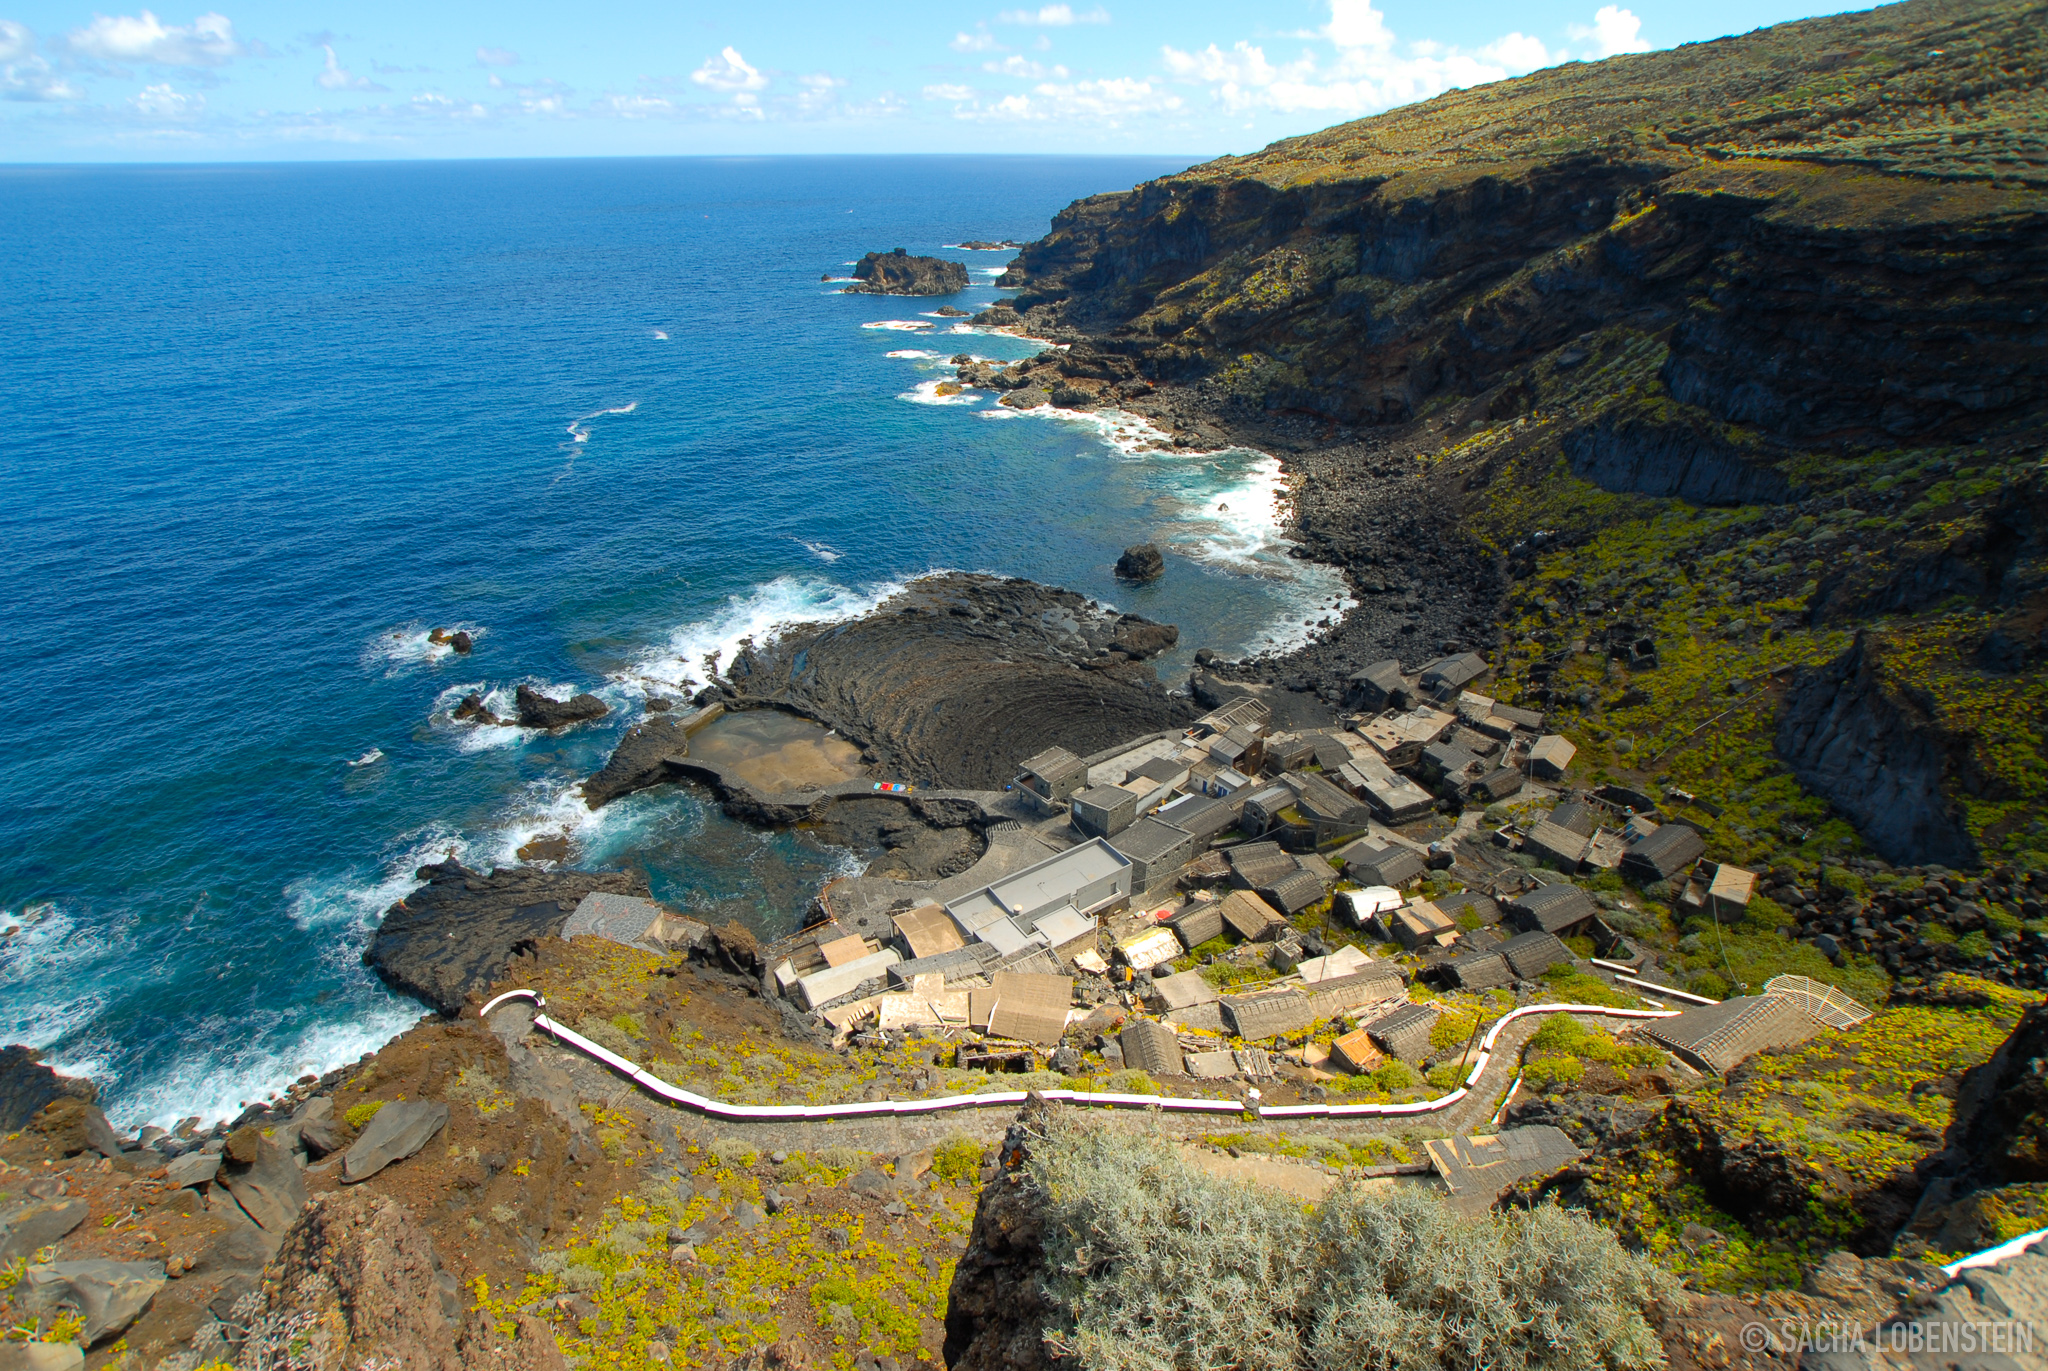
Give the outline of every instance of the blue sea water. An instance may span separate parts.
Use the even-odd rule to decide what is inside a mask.
[[[1183,627],[1182,654],[1283,642],[1342,589],[1283,554],[1277,464],[1257,452],[1159,453],[1131,421],[1013,414],[985,395],[937,397],[955,352],[1014,359],[1039,346],[932,316],[940,303],[980,309],[1007,254],[946,249],[965,238],[1035,238],[1068,201],[1177,169],[1163,160],[928,157],[112,168],[0,168],[0,418],[0,659],[8,664],[0,770],[0,931],[0,1035],[96,1079],[117,1122],[212,1118],[376,1047],[420,1016],[361,966],[366,934],[431,858],[501,865],[533,834],[569,832],[576,864],[642,866],[662,899],[778,933],[855,854],[734,824],[688,790],[645,792],[590,816],[571,787],[601,761],[650,689],[689,688],[742,637],[787,621],[855,614],[927,569],[991,570],[1064,585]],[[451,725],[446,710],[470,689],[507,701],[517,683],[595,690],[615,707],[606,721],[558,736]],[[865,250],[900,246],[968,261],[978,284],[952,301],[846,296],[829,282]],[[1117,551],[1147,537],[1171,547],[1165,580],[1136,590],[1113,580]],[[478,645],[466,659],[429,645],[433,626],[469,627]]]

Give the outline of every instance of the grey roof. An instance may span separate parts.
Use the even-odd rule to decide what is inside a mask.
[[[1461,687],[1487,671],[1487,661],[1475,651],[1437,659],[1422,666],[1420,673],[1421,685],[1432,690]]]
[[[1106,812],[1114,812],[1119,809],[1134,809],[1138,798],[1134,793],[1119,786],[1111,785],[1099,785],[1086,788],[1075,793],[1071,798],[1073,804],[1084,805]]]
[[[1110,840],[1111,846],[1135,862],[1150,862],[1159,860],[1192,841],[1186,831],[1148,816]]]
[[[1584,1154],[1561,1129],[1547,1125],[1529,1125],[1507,1129],[1491,1136],[1470,1137],[1457,1135],[1428,1141],[1425,1146],[1438,1173],[1455,1200],[1484,1204],[1492,1202],[1505,1188],[1527,1177],[1548,1173],[1579,1159]]]
[[[1284,778],[1286,785],[1297,794],[1299,807],[1304,813],[1332,824],[1352,824],[1362,829],[1370,816],[1366,805],[1321,776],[1305,772],[1294,772]]]
[[[1500,800],[1517,793],[1523,785],[1524,777],[1518,767],[1504,766],[1483,776],[1471,784],[1471,791],[1484,793],[1490,800]]]
[[[1125,1027],[1118,1036],[1126,1065],[1156,1075],[1177,1075],[1183,1073],[1182,1056],[1175,1034],[1157,1022],[1138,1020]]]
[[[1326,731],[1310,735],[1316,763],[1326,771],[1334,771],[1350,760],[1352,756],[1350,749]]]
[[[1370,1039],[1390,1056],[1411,1059],[1426,1055],[1430,1045],[1429,1036],[1438,1014],[1434,1006],[1409,1003],[1364,1026]]]
[[[1549,816],[1549,822],[1584,837],[1590,838],[1598,822],[1598,815],[1591,807],[1580,801],[1567,800],[1557,805]]]
[[[1023,762],[1020,766],[1021,771],[1030,773],[1049,781],[1061,779],[1083,767],[1082,759],[1063,747],[1052,747]]]
[[[1188,767],[1165,758],[1153,758],[1127,772],[1126,780],[1141,776],[1149,780],[1169,784],[1176,783],[1188,774]]]
[[[1225,926],[1221,900],[1212,900],[1187,908],[1166,921],[1173,928],[1185,946],[1191,949],[1222,935]]]
[[[1262,889],[1300,869],[1296,861],[1275,843],[1258,842],[1231,849],[1226,859],[1238,881],[1249,888]]]
[[[1236,817],[1230,806],[1220,799],[1197,795],[1186,795],[1173,800],[1156,811],[1152,817],[1188,832],[1205,842],[1234,825]]]
[[[915,975],[941,973],[949,982],[973,975],[984,974],[1000,961],[1001,954],[992,944],[977,940],[957,949],[897,963],[887,968],[887,977],[893,986],[907,985]]]
[[[1486,989],[1506,985],[1516,979],[1504,956],[1497,951],[1478,951],[1459,956],[1438,964],[1438,971],[1460,987],[1469,990]]]
[[[1406,848],[1394,847],[1379,849],[1361,841],[1346,848],[1339,854],[1345,858],[1349,870],[1374,877],[1369,883],[1398,887],[1420,876],[1427,866],[1421,856]]]
[[[1492,717],[1505,720],[1518,727],[1532,731],[1540,730],[1544,721],[1544,715],[1540,712],[1508,706],[1496,702],[1492,709]]]
[[[1687,867],[1704,854],[1705,843],[1696,831],[1682,824],[1668,823],[1631,845],[1621,860],[1622,873],[1641,881],[1666,880]]]
[[[1579,870],[1590,842],[1585,836],[1546,820],[1539,820],[1524,839],[1523,850],[1536,858],[1569,874]]]
[[[1404,683],[1399,661],[1395,659],[1386,659],[1371,664],[1351,676],[1349,680],[1359,683],[1368,683],[1378,687],[1385,693],[1400,689]]]
[[[1476,914],[1481,924],[1491,924],[1499,921],[1500,911],[1498,903],[1486,895],[1472,891],[1464,891],[1436,898],[1433,902],[1440,911],[1456,920],[1460,915],[1468,910]]]
[[[1557,933],[1597,916],[1597,906],[1584,889],[1568,884],[1547,884],[1516,897],[1508,906],[1517,926],[1534,931]]]
[[[1510,938],[1495,950],[1505,958],[1518,979],[1533,979],[1553,965],[1570,962],[1573,958],[1568,948],[1553,933],[1533,931]]]
[[[1260,887],[1261,891],[1286,914],[1295,914],[1320,900],[1325,892],[1324,883],[1313,873],[1297,867],[1293,872],[1268,885]]]
[[[1221,1002],[1224,1014],[1237,1036],[1247,1039],[1260,1039],[1302,1031],[1327,1016],[1318,1013],[1316,1005],[1307,994],[1296,991],[1225,997]]]
[[[1792,996],[1766,994],[1738,998],[1687,1010],[1675,1018],[1650,1022],[1641,1029],[1643,1035],[1663,1044],[1696,1067],[1723,1074],[1755,1052],[1796,1045],[1815,1035],[1825,1026]]]
[[[1481,759],[1467,749],[1450,742],[1438,742],[1425,747],[1421,753],[1424,767],[1443,775],[1463,776],[1481,765]]]

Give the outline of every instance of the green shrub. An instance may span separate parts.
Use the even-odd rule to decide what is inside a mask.
[[[1374,1193],[1343,1186],[1313,1209],[1281,1194],[1208,1176],[1166,1141],[1054,1119],[1031,1149],[1029,1175],[1042,1206],[1047,1295],[1055,1312],[1045,1334],[1048,1347],[1091,1371],[1160,1371],[1225,1366],[1245,1371],[1460,1371],[1476,1366],[1554,1371],[1634,1371],[1663,1365],[1662,1347],[1641,1313],[1646,1304],[1676,1292],[1672,1280],[1581,1215],[1550,1206],[1469,1221],[1417,1188]]]
[[[344,1120],[351,1128],[359,1131],[364,1128],[382,1107],[385,1102],[380,1100],[360,1102],[346,1110],[343,1116]]]
[[[758,1157],[758,1150],[751,1143],[737,1137],[721,1137],[713,1142],[708,1149],[709,1154],[725,1166],[737,1168],[752,1166]]]
[[[1369,1078],[1377,1089],[1391,1093],[1413,1087],[1421,1082],[1421,1078],[1412,1066],[1398,1059],[1389,1059],[1369,1074]]]

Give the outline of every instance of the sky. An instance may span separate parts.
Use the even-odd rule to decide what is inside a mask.
[[[1843,8],[1804,0],[1626,0],[1273,0],[1257,7],[1204,0],[1104,0],[1010,8],[961,0],[943,7],[882,0],[860,8],[795,0],[747,5],[676,0],[607,0],[566,8],[372,0],[202,0],[220,8],[95,9],[67,0],[0,0],[0,162],[185,161],[916,152],[1225,154],[1460,88],[1559,64],[1673,46]]]

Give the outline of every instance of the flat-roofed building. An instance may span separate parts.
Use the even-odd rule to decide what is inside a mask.
[[[1426,707],[1419,707],[1405,713],[1389,713],[1356,726],[1356,730],[1381,756],[1389,767],[1399,768],[1411,765],[1419,758],[1423,749],[1441,739],[1456,721],[1455,715]]]
[[[1137,820],[1138,796],[1128,789],[1114,785],[1090,786],[1075,793],[1069,802],[1071,821],[1076,829],[1094,838],[1109,838],[1121,833]]]
[[[1363,799],[1382,823],[1393,825],[1404,824],[1428,815],[1435,807],[1435,798],[1411,780],[1397,773],[1377,754],[1357,755],[1336,772],[1340,781]]]
[[[1075,792],[1086,785],[1087,769],[1081,758],[1064,748],[1054,747],[1040,753],[1022,763],[1015,781],[1018,789],[1037,802],[1044,810],[1053,811],[1063,807]]]
[[[1111,845],[1131,862],[1134,890],[1143,890],[1173,876],[1196,855],[1197,842],[1193,835],[1173,825],[1148,816],[1113,838]]]

